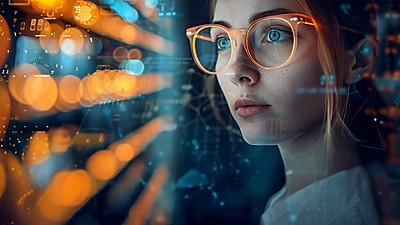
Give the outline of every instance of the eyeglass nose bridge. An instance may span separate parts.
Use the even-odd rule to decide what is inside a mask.
[[[248,42],[247,37],[248,29],[240,28],[236,29],[233,29],[229,30],[229,33],[233,48],[231,50],[231,57],[228,64],[226,66],[224,70],[228,68],[235,60],[241,57],[248,57],[251,61],[255,62],[248,48],[247,43]],[[246,52],[245,55],[237,54],[235,53],[239,50],[238,47],[240,42],[242,42],[243,48]]]
[[[240,39],[245,43],[246,34],[247,30],[242,28],[238,28],[240,29],[233,29],[229,31],[230,36],[233,42],[235,47],[237,47]]]

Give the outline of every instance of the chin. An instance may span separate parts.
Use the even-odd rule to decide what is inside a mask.
[[[246,142],[247,143],[251,145],[276,145],[283,141],[282,138],[275,135],[271,135],[267,133],[263,133],[263,135],[261,135],[247,134],[247,133],[242,131],[242,134],[243,138]]]

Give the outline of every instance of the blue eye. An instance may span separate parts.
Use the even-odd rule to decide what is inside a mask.
[[[292,40],[292,32],[278,29],[276,28],[270,28],[266,30],[263,36],[263,38],[262,42],[267,42],[271,44],[280,44],[286,41],[291,40]]]
[[[219,37],[216,41],[218,51],[223,51],[231,47],[231,43],[229,38],[223,37]]]

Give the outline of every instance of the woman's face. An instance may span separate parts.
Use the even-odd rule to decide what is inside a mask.
[[[277,144],[294,139],[311,130],[320,128],[324,117],[324,95],[319,93],[324,88],[321,84],[322,71],[318,57],[317,44],[317,34],[314,26],[299,25],[298,48],[291,62],[286,66],[278,69],[266,70],[255,65],[248,57],[243,45],[245,40],[244,34],[237,32],[235,38],[237,45],[231,65],[228,69],[217,75],[217,79],[228,102],[230,110],[238,124],[246,141],[251,144]],[[223,21],[230,29],[247,28],[253,17],[264,11],[284,9],[291,12],[306,14],[294,0],[253,0],[249,1],[237,0],[217,0],[214,16],[214,21]]]

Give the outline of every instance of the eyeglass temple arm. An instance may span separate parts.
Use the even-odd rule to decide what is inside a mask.
[[[214,40],[212,38],[205,36],[197,34],[194,34],[194,32],[190,30],[186,30],[188,31],[186,33],[187,37],[191,38],[193,37],[198,38],[198,39],[207,41],[214,42]]]
[[[359,34],[363,34],[362,32],[355,30],[354,29],[339,25],[336,25],[338,26],[334,26],[337,27],[339,29],[355,33]],[[315,23],[314,23],[310,21],[308,21],[303,18],[302,20],[301,18],[299,23],[305,24],[306,25],[315,26]]]
[[[303,21],[303,24],[312,26],[316,25],[314,23],[305,21],[304,23]]]
[[[194,35],[194,36],[199,39],[208,41],[213,42],[215,41],[211,38],[206,36],[205,36],[197,34]]]

